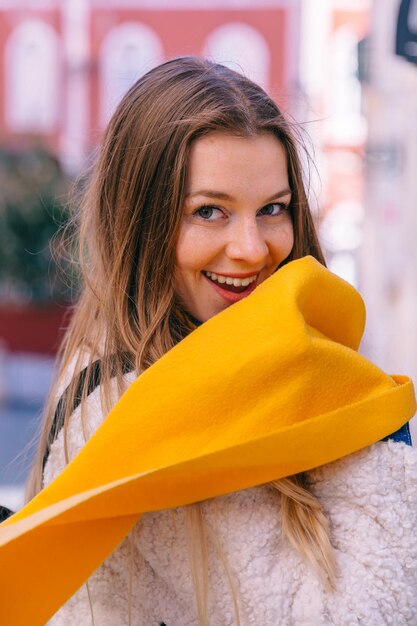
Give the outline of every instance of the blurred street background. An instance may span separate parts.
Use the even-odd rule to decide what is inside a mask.
[[[0,311],[0,504],[14,509],[22,505],[23,487],[34,449],[30,442],[36,434],[53,371],[54,356],[78,293],[69,278],[70,268],[63,252],[61,228],[69,218],[69,192],[94,157],[95,147],[119,99],[140,75],[165,59],[184,54],[205,55],[243,72],[261,84],[298,124],[300,141],[312,158],[304,158],[308,191],[329,267],[357,287],[366,301],[368,316],[362,351],[388,372],[417,376],[417,0],[19,0],[0,0]],[[411,424],[417,441],[417,426]]]

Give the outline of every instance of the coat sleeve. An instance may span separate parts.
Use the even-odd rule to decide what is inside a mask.
[[[132,541],[129,535],[95,572],[57,612],[48,622],[48,626],[67,626],[71,624],[99,624],[103,626],[121,626],[129,623],[129,591],[131,584],[130,576],[132,572],[134,582],[137,583],[138,578],[143,576],[145,565],[136,558],[132,561],[131,555]],[[79,405],[69,419],[66,438],[68,461],[72,460],[83,447],[88,439],[102,423],[106,416],[102,409],[99,386],[87,397],[83,411]],[[51,446],[48,458],[45,465],[43,477],[44,488],[62,472],[67,464],[64,441],[64,429],[61,429]],[[133,381],[134,375],[130,374],[126,376],[126,385]]]
[[[376,625],[390,623],[400,626],[411,626],[417,623],[417,450],[403,443],[389,441],[376,443],[371,447],[310,472],[310,488],[319,499],[330,522],[333,546],[335,550],[338,574],[336,593],[325,596],[326,611],[331,624],[359,624]]]

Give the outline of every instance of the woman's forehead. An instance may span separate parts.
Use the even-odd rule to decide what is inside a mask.
[[[272,133],[264,133],[249,137],[244,137],[218,132],[213,132],[198,139],[191,145],[188,168],[187,196],[206,195],[216,192],[219,198],[221,195],[233,197],[238,196],[242,193],[252,193],[257,188],[264,195],[272,195],[288,187],[287,159],[284,147]]]

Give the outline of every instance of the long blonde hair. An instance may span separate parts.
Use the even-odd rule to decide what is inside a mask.
[[[182,212],[189,148],[195,139],[214,130],[249,137],[262,132],[272,132],[283,145],[287,154],[289,182],[292,192],[291,211],[294,229],[294,247],[286,262],[309,254],[324,263],[307,201],[294,127],[260,87],[241,75],[221,65],[195,57],[185,57],[171,60],[153,69],[138,80],[123,98],[112,118],[102,140],[98,156],[72,224],[77,229],[78,255],[83,287],[59,354],[60,365],[56,383],[45,411],[36,456],[27,485],[27,499],[31,498],[41,489],[44,458],[48,451],[58,390],[62,388],[69,366],[76,372],[87,366],[80,405],[84,408],[94,360],[100,359],[101,367],[100,389],[103,412],[107,413],[124,388],[124,371],[131,368],[139,375],[179,341],[190,331],[173,288],[175,249]],[[331,585],[334,578],[334,567],[327,523],[317,501],[307,489],[303,477],[290,477],[272,484],[281,495],[283,526],[289,539],[295,547]],[[77,388],[75,375],[69,384],[60,426],[64,429],[65,453],[68,463],[67,429]],[[195,515],[196,505],[189,507],[192,533],[201,526],[201,514]],[[200,622],[206,624],[204,601],[199,610]],[[111,381],[117,381],[116,399],[111,395]],[[88,430],[82,410],[82,428],[87,440]]]

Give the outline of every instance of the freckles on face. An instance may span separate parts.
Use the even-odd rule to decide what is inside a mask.
[[[288,181],[286,152],[273,133],[263,133],[249,138],[214,132],[194,141],[190,150],[189,167],[182,221],[176,248],[175,291],[185,310],[202,322],[248,295],[264,280],[269,277],[291,252],[294,240],[290,210],[291,192]]]

